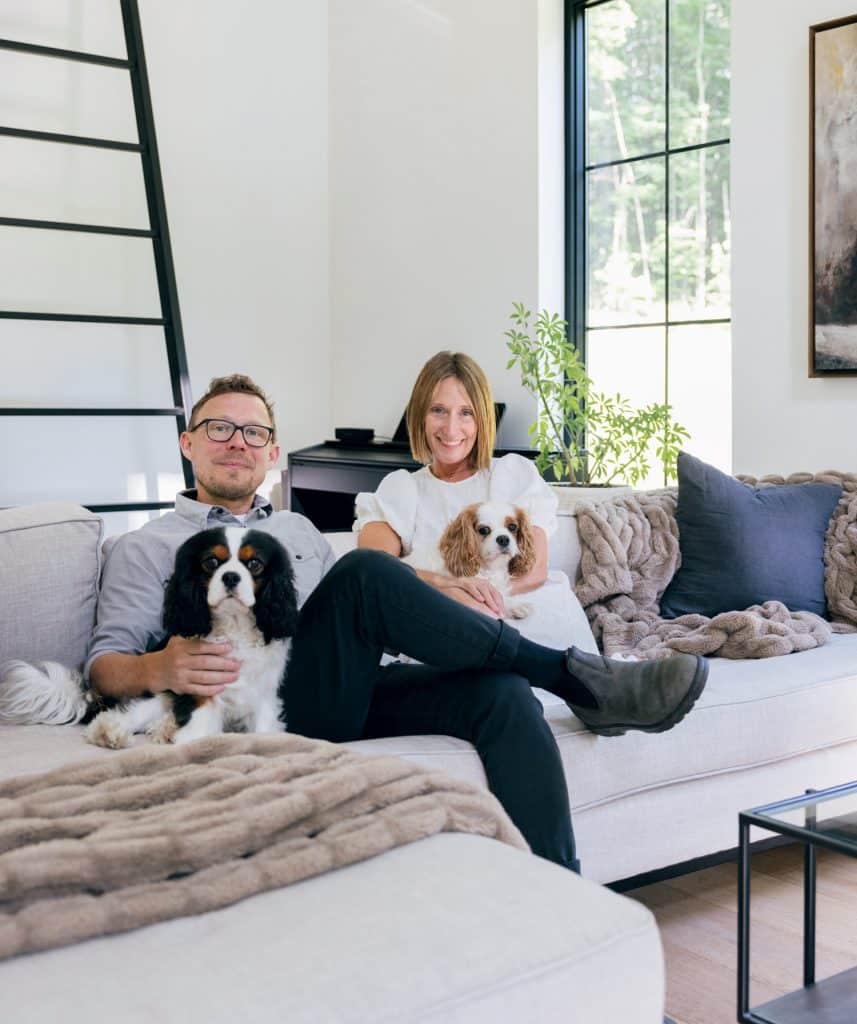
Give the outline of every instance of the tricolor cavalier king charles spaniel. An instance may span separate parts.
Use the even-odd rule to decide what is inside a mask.
[[[175,570],[166,587],[162,620],[167,636],[198,637],[212,642],[228,640],[233,647],[229,656],[240,662],[240,677],[217,695],[207,698],[165,691],[122,701],[103,698],[85,685],[80,673],[48,661],[37,667],[21,661],[9,662],[0,675],[0,721],[21,724],[62,724],[68,722],[89,722],[85,739],[97,745],[114,748],[128,747],[134,733],[148,732],[154,741],[182,743],[227,731],[276,732],[284,730],[280,690],[299,613],[290,557],[277,539],[261,531],[236,527],[221,527],[202,531],[184,542],[176,553]]]
[[[450,522],[436,547],[412,552],[403,561],[415,568],[438,572],[454,577],[481,577],[489,581],[506,597],[514,579],[527,574],[535,565],[536,553],[529,517],[523,509],[508,503],[491,501],[467,506]],[[514,619],[526,618],[532,611],[532,606],[524,602],[506,601],[507,616]]]

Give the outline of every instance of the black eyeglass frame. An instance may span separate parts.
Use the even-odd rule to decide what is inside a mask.
[[[201,420],[193,427],[188,429],[189,434],[206,425],[206,437],[216,443],[226,443],[231,440],[236,431],[240,431],[246,445],[256,448],[263,448],[273,441],[275,433],[274,428],[263,424],[249,423],[241,425],[236,424],[231,421],[220,418],[206,418]],[[224,423],[232,427],[232,431],[227,437],[217,438],[211,436],[208,427],[209,423]],[[245,429],[250,427],[267,431],[269,437],[261,444],[255,444],[248,439],[245,433]]]

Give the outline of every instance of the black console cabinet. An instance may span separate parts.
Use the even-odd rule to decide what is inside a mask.
[[[412,471],[420,468],[420,464],[414,461],[407,450],[382,444],[360,447],[347,447],[338,442],[327,442],[289,453],[287,459],[287,468],[283,473],[282,490],[285,507],[308,517],[319,530],[326,531],[350,530],[354,517],[354,501],[357,493],[375,490],[384,477],[395,470],[403,468]],[[512,451],[533,459],[536,453],[528,449],[515,449],[496,450],[497,457]]]
[[[419,468],[407,450],[386,448],[382,445],[375,447],[347,447],[338,442],[326,442],[288,453],[287,470],[283,473],[282,489],[285,507],[308,517],[319,530],[326,531],[349,530],[354,520],[354,503],[356,494],[363,491],[374,491],[385,476],[397,469],[404,468],[412,471]]]

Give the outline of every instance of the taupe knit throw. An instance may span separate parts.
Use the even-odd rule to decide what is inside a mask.
[[[179,747],[143,746],[93,761],[0,782],[0,959],[227,906],[245,897],[362,860],[408,842],[446,831],[466,832],[495,838],[523,850],[528,847],[490,792],[392,757],[369,757],[340,746],[295,735],[230,735],[210,738]]]
[[[840,484],[844,492],[831,517],[824,546],[825,588],[830,622],[810,612],[791,612],[777,600],[712,616],[686,615],[669,620],[660,617],[659,602],[680,563],[679,532],[675,517],[676,489],[627,494],[598,503],[582,502],[575,508],[581,547],[581,577],[575,588],[603,652],[608,655],[630,654],[643,659],[663,658],[675,651],[737,659],[772,657],[824,645],[833,632],[853,632],[857,627],[857,474],[830,471],[817,474],[802,473],[789,476],[737,477],[747,484],[771,486],[819,481]]]

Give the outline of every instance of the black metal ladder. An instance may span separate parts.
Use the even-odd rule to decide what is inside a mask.
[[[127,70],[130,75],[138,139],[136,143],[0,126],[0,135],[47,142],[135,152],[140,153],[150,228],[142,229],[5,217],[0,217],[0,226],[93,233],[152,239],[161,313],[160,317],[109,316],[0,310],[0,319],[54,321],[142,325],[163,328],[168,362],[173,405],[163,408],[0,407],[1,416],[174,416],[178,435],[185,429],[192,402],[174,269],[137,0],[120,0],[127,55],[125,59],[0,39],[0,49]],[[94,512],[152,510],[172,507],[173,502],[146,501],[87,505]],[[185,486],[193,486],[192,468],[182,459]]]

